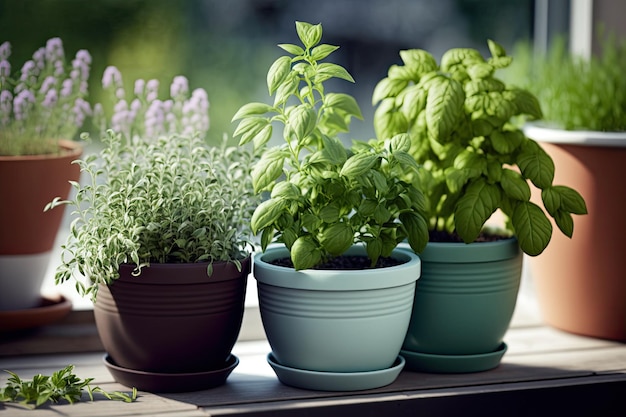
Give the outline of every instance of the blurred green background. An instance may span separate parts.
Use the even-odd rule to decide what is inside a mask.
[[[79,49],[87,49],[93,57],[90,92],[91,102],[102,101],[101,79],[105,66],[114,65],[121,69],[127,89],[131,89],[135,79],[159,79],[162,99],[169,94],[169,84],[174,76],[181,74],[189,79],[191,88],[203,87],[209,94],[211,126],[209,140],[220,141],[224,133],[231,135],[234,128],[230,121],[236,110],[248,101],[268,101],[265,80],[266,69],[282,52],[276,43],[297,43],[294,20],[322,23],[324,30],[323,42],[342,46],[331,58],[346,67],[355,78],[357,85],[337,84],[336,88],[353,94],[360,102],[366,121],[354,123],[352,135],[361,139],[372,137],[371,118],[373,111],[370,99],[374,86],[391,64],[399,62],[398,50],[412,48],[425,48],[438,57],[450,47],[474,47],[487,54],[487,38],[495,39],[510,51],[517,40],[532,38],[534,1],[529,0],[347,0],[96,0],[0,0],[0,42],[11,41],[13,51],[10,60],[16,72],[49,37],[62,37],[68,59]]]

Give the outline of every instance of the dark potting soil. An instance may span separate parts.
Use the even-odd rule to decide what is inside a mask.
[[[463,241],[456,232],[451,233],[444,231],[429,231],[429,242],[442,242],[463,243]],[[509,237],[503,235],[481,232],[475,242],[491,242],[506,239]]]
[[[365,256],[349,255],[343,255],[331,259],[325,263],[312,268],[319,270],[358,270],[371,269],[371,262],[369,258]],[[389,257],[380,257],[374,268],[379,268],[395,266],[405,262]],[[293,264],[290,258],[286,257],[273,260],[270,262],[274,265],[293,268]]]

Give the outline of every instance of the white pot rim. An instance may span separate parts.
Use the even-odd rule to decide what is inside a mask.
[[[609,132],[581,130],[566,130],[536,123],[528,123],[524,125],[523,130],[526,136],[536,141],[557,144],[563,144],[610,147],[626,147],[626,132]]]

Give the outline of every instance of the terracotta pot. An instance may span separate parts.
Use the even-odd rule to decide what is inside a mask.
[[[44,206],[56,197],[67,198],[71,188],[69,180],[78,181],[80,174],[80,166],[70,163],[80,157],[83,148],[78,144],[70,141],[60,141],[64,151],[59,155],[4,156],[0,156],[0,192],[2,196],[2,204],[0,204],[0,254],[16,255],[41,253],[50,250],[53,246],[64,212],[62,206],[44,213]]]
[[[136,277],[131,275],[134,266],[124,264],[120,268],[120,278],[109,286],[100,285],[94,310],[97,329],[104,347],[112,360],[117,366],[138,371],[165,373],[196,373],[223,368],[237,339],[242,322],[247,278],[251,267],[250,257],[241,262],[243,267],[240,273],[232,263],[214,263],[212,277],[207,275],[207,263],[179,264],[153,264]]]
[[[60,141],[64,151],[58,155],[0,156],[0,193],[2,201],[0,205],[0,310],[20,310],[38,306],[41,301],[40,291],[52,250],[63,217],[64,207],[59,207],[44,213],[44,206],[56,197],[67,198],[71,188],[69,180],[78,181],[80,176],[80,166],[70,163],[80,157],[83,148],[78,144],[70,141]]]
[[[581,193],[587,204],[588,214],[574,217],[574,236],[571,240],[555,228],[549,247],[540,255],[530,259],[530,267],[541,313],[546,323],[568,332],[601,338],[626,341],[626,217],[623,212],[626,205],[626,187],[623,182],[626,159],[626,133],[572,132],[530,126],[525,130],[528,136],[540,142],[542,146],[554,160],[556,168],[554,183],[570,186]]]

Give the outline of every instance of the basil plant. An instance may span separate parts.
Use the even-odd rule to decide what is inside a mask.
[[[347,94],[327,91],[325,83],[333,78],[354,82],[352,76],[340,65],[323,61],[339,47],[321,43],[322,26],[296,21],[296,32],[303,45],[287,44],[278,45],[289,54],[279,57],[271,66],[267,75],[269,94],[274,97],[272,104],[252,102],[241,107],[232,119],[240,121],[234,133],[240,138],[240,145],[253,142],[254,148],[262,154],[252,173],[255,192],[269,194],[269,198],[258,206],[250,220],[254,233],[260,233],[263,251],[273,241],[284,243],[289,250],[294,268],[298,270],[315,267],[341,255],[354,244],[364,243],[373,268],[382,257],[388,257],[399,242],[406,240],[416,252],[422,250],[428,241],[427,221],[424,216],[425,198],[416,186],[402,178],[405,172],[418,172],[418,165],[408,152],[412,145],[406,131],[380,141],[355,142],[351,148],[346,148],[337,135],[347,132],[352,118],[363,118],[355,98]],[[275,130],[282,130],[281,146],[268,146]]]
[[[456,234],[466,243],[475,241],[494,212],[499,208],[506,215],[508,228],[517,238],[522,251],[533,256],[541,253],[549,243],[553,229],[548,214],[564,234],[571,238],[574,226],[572,214],[587,214],[586,204],[580,194],[569,187],[553,184],[555,166],[548,154],[535,142],[524,135],[516,122],[523,118],[541,118],[542,114],[537,98],[527,91],[507,86],[494,75],[497,70],[509,66],[512,59],[499,44],[489,40],[491,58],[485,59],[478,50],[462,48],[451,49],[442,56],[440,66],[429,52],[417,49],[400,51],[403,65],[391,65],[387,76],[378,83],[373,94],[373,103],[378,105],[373,119],[378,138],[392,137],[398,134],[409,134],[411,142],[410,152],[420,167],[409,177],[426,194],[429,228],[434,231]],[[531,200],[530,182],[540,189],[545,211]]]

